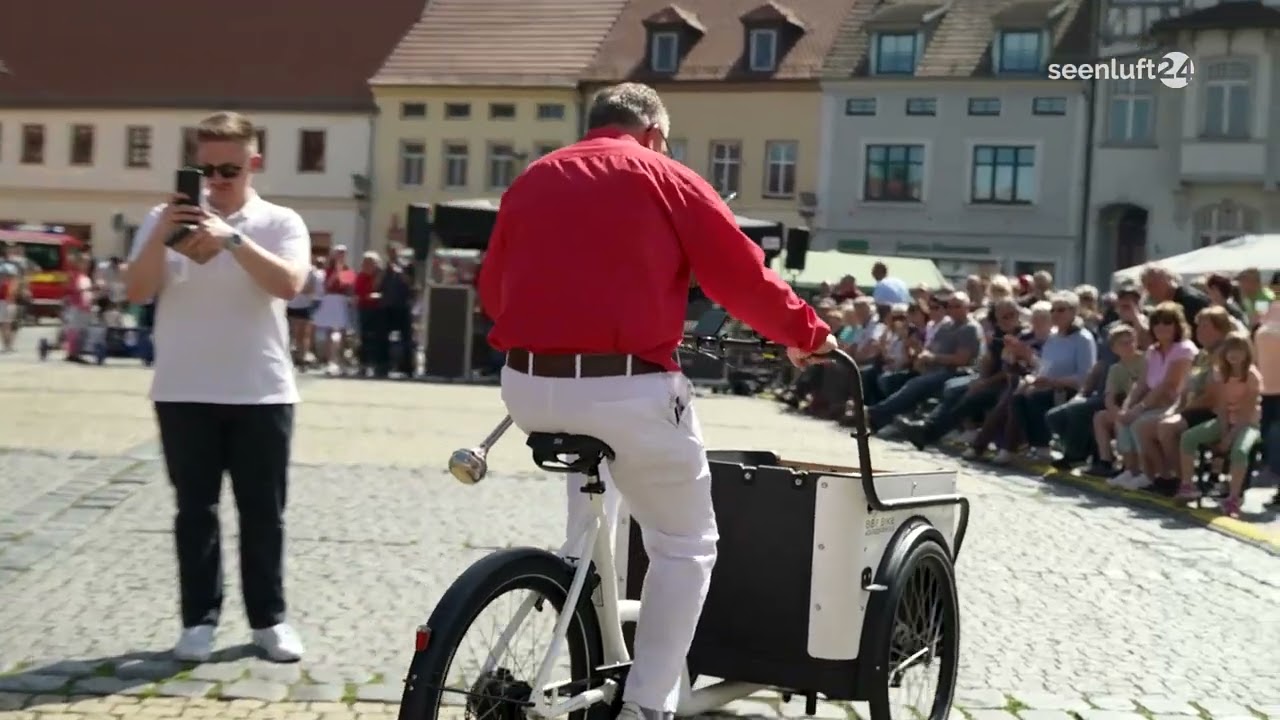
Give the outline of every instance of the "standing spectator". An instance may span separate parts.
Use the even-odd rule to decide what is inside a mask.
[[[1261,437],[1259,426],[1259,403],[1261,391],[1261,374],[1254,360],[1253,348],[1247,335],[1234,332],[1224,340],[1217,356],[1214,381],[1220,384],[1216,417],[1189,429],[1181,438],[1181,485],[1177,495],[1181,499],[1195,499],[1198,495],[1192,479],[1194,462],[1202,446],[1215,446],[1229,455],[1230,473],[1228,495],[1222,503],[1223,513],[1230,517],[1239,517],[1245,478],[1249,468],[1249,457]]]
[[[1224,275],[1215,273],[1207,276],[1204,282],[1207,296],[1211,305],[1223,307],[1236,322],[1241,331],[1247,332],[1246,313],[1236,301],[1236,289],[1231,279]]]
[[[288,320],[293,361],[296,367],[305,368],[309,360],[314,332],[312,318],[322,292],[324,277],[321,260],[317,257],[308,272],[307,279],[298,295],[288,301],[286,308],[286,315]]]
[[[394,252],[389,255],[379,286],[384,328],[384,342],[389,342],[393,334],[398,336],[399,351],[390,370],[411,377],[416,369],[412,311],[414,298],[412,267],[403,261],[404,254]],[[391,359],[390,349],[383,351],[382,357]]]
[[[5,256],[0,257],[0,351],[7,353],[13,352],[19,313],[20,293],[25,274],[21,265],[13,259],[15,246],[11,245],[6,248]]]
[[[75,363],[85,363],[83,353],[86,349],[89,328],[92,322],[94,298],[93,285],[93,258],[87,253],[82,253],[71,261],[71,270],[68,275],[68,289],[66,299],[65,337],[66,341],[66,360]]]
[[[877,311],[881,318],[887,315],[890,308],[896,304],[904,304],[910,301],[910,293],[905,283],[897,277],[889,276],[887,266],[882,262],[876,262],[872,269],[872,275],[876,282],[872,294]]]
[[[861,295],[855,277],[851,275],[847,275],[842,277],[839,283],[831,292],[831,297],[838,303],[855,299]]]
[[[345,246],[339,245],[332,249],[325,271],[324,286],[320,304],[313,319],[323,339],[321,351],[328,376],[339,374],[344,348],[344,342],[350,330],[350,308],[355,289],[355,273],[347,264],[347,250]]]
[[[947,380],[969,370],[979,357],[982,343],[981,327],[969,317],[969,298],[964,292],[956,292],[949,298],[945,309],[946,319],[939,323],[930,341],[916,359],[916,370],[919,374],[909,380],[885,400],[868,408],[867,415],[869,430],[874,433],[885,427],[896,417],[913,411],[926,400],[941,393]]]
[[[360,269],[355,278],[353,288],[356,307],[359,338],[358,359],[360,376],[378,372],[385,376],[386,360],[386,331],[382,309],[380,287],[383,270],[382,260],[376,252],[369,251],[362,257]]]
[[[1050,296],[1053,332],[1045,341],[1036,360],[1031,378],[1013,397],[1011,408],[1012,432],[1025,437],[1034,456],[1041,460],[1050,460],[1050,431],[1045,419],[1046,413],[1081,389],[1097,358],[1096,342],[1092,334],[1078,317],[1079,299],[1074,292],[1065,291]]]
[[[1275,293],[1269,288],[1262,285],[1260,271],[1255,268],[1250,268],[1239,273],[1236,278],[1240,299],[1240,303],[1246,315],[1246,322],[1250,328],[1257,326],[1267,311],[1270,305],[1275,302]]]
[[[1155,342],[1146,350],[1144,375],[1128,395],[1116,421],[1116,445],[1122,456],[1124,471],[1109,481],[1115,486],[1135,490],[1146,489],[1154,484],[1153,478],[1158,472],[1158,458],[1140,455],[1141,435],[1154,432],[1156,423],[1175,408],[1182,393],[1193,360],[1197,352],[1181,306],[1174,302],[1166,301],[1157,306],[1150,316],[1151,332]]]
[[[1137,349],[1137,332],[1129,325],[1119,324],[1111,327],[1108,337],[1108,343],[1117,360],[1108,370],[1102,394],[1103,406],[1092,416],[1092,424],[1095,440],[1094,464],[1089,469],[1090,474],[1110,479],[1116,475],[1115,459],[1111,443],[1115,436],[1116,423],[1126,397],[1145,372],[1145,358]]]
[[[1151,303],[1157,305],[1171,301],[1181,307],[1182,318],[1187,319],[1194,319],[1198,313],[1210,304],[1209,298],[1203,293],[1182,284],[1178,275],[1166,266],[1158,264],[1148,264],[1141,272],[1140,281],[1145,292]]]
[[[167,471],[178,503],[173,530],[177,548],[183,629],[173,652],[178,660],[202,662],[210,657],[224,596],[218,507],[225,473],[229,474],[239,516],[239,549],[244,602],[253,640],[274,661],[297,661],[305,651],[297,633],[286,623],[283,573],[285,504],[295,405],[299,400],[290,358],[284,303],[298,294],[306,279],[311,236],[297,212],[264,200],[251,189],[251,174],[261,166],[254,123],[238,113],[221,112],[208,117],[196,127],[196,156],[205,179],[205,206],[184,205],[180,196],[152,210],[136,233],[125,284],[131,301],[160,296],[155,332],[157,356],[151,389]],[[165,242],[184,225],[193,229],[171,249]]]

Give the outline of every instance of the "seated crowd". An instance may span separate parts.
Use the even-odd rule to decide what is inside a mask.
[[[860,366],[867,427],[877,437],[901,437],[922,449],[944,442],[962,445],[964,458],[1006,464],[1020,457],[1049,462],[1059,470],[1081,469],[1119,488],[1157,492],[1189,501],[1201,495],[1194,478],[1204,447],[1230,470],[1222,511],[1238,517],[1248,472],[1257,462],[1273,482],[1280,480],[1280,346],[1253,342],[1259,324],[1280,322],[1280,305],[1255,269],[1231,278],[1215,275],[1189,285],[1160,264],[1144,267],[1140,281],[1105,294],[1088,285],[1060,291],[1047,271],[1019,278],[970,276],[963,289],[909,289],[878,262],[873,294],[862,294],[852,276],[819,291],[812,301]],[[802,412],[848,426],[857,425],[853,374],[829,363],[806,367],[779,399]],[[1280,506],[1280,490],[1270,504]]]

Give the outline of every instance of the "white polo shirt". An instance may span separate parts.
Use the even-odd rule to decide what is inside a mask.
[[[172,250],[166,250],[166,274],[157,300],[154,336],[156,355],[150,398],[157,402],[190,402],[245,405],[298,403],[299,399],[292,364],[284,300],[269,295],[250,278],[230,252],[224,251],[202,266]],[[311,243],[306,225],[296,211],[266,201],[254,194],[241,210],[224,220],[244,236],[288,262],[303,267],[309,264]],[[135,233],[130,260],[136,259],[164,207],[156,206]]]

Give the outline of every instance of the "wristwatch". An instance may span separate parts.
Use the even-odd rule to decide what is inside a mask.
[[[225,239],[225,249],[231,251],[243,245],[244,239],[242,235],[238,233],[233,233]]]

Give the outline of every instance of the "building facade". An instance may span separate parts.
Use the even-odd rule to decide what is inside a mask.
[[[587,90],[614,82],[637,81],[651,84],[660,92],[673,122],[669,144],[673,156],[700,172],[723,196],[730,197],[736,214],[798,227],[810,225],[818,177],[821,125],[820,72],[840,28],[855,4],[852,0],[687,0],[672,5],[666,0],[630,0],[583,77]]]
[[[580,138],[583,97],[578,78],[623,8],[624,0],[548,0],[532,3],[515,0],[433,0],[369,83],[379,110],[375,132],[372,227],[375,244],[405,240],[405,209],[409,204],[471,199],[496,200],[530,161]]]
[[[1113,271],[1251,233],[1280,231],[1280,134],[1274,131],[1280,115],[1280,8],[1258,2],[1225,2],[1197,6],[1180,2],[1150,2],[1130,8],[1127,3],[1109,0],[1102,34],[1104,54],[1138,54],[1158,60],[1167,52],[1177,50],[1189,56],[1194,70],[1185,88],[1174,88],[1152,81],[1121,80],[1099,83],[1089,223],[1089,267],[1094,278],[1104,282]]]
[[[946,3],[898,2],[862,7],[848,21],[829,60],[824,83],[817,213],[812,244],[815,249],[931,258],[955,282],[973,273],[1029,273],[1044,269],[1066,282],[1083,276],[1082,208],[1084,202],[1089,104],[1083,83],[1047,79],[1048,64],[1076,60],[1088,51],[1088,13],[1085,4],[1072,2]]]
[[[95,256],[125,255],[133,229],[149,209],[174,191],[176,170],[193,162],[193,127],[202,117],[219,110],[242,111],[255,122],[266,165],[254,183],[263,197],[297,208],[312,231],[314,249],[322,254],[336,243],[363,248],[367,234],[374,104],[366,82],[421,11],[423,0],[382,0],[367,7],[339,0],[283,0],[267,15],[250,0],[225,0],[214,14],[192,5],[121,7],[111,33],[98,32],[99,8],[90,0],[70,0],[61,4],[22,3],[0,28],[0,197],[0,223],[60,225],[91,243]],[[193,78],[188,69],[209,66],[209,48],[178,33],[155,32],[157,27],[197,27],[226,46],[237,48],[235,64],[227,74],[203,73]],[[54,28],[78,39],[75,53],[32,28]],[[283,40],[306,36],[305,44]]]

